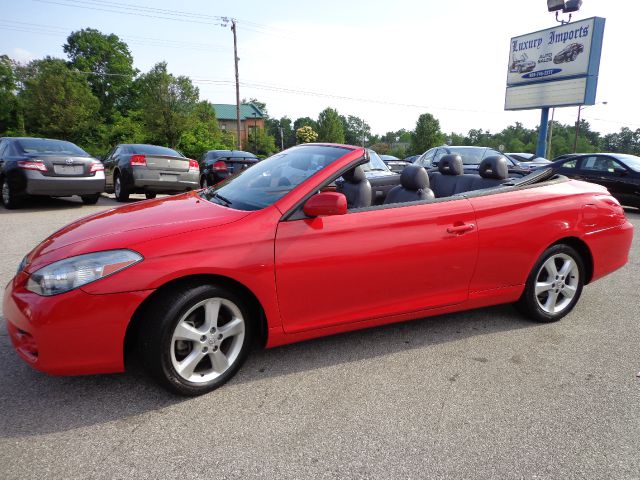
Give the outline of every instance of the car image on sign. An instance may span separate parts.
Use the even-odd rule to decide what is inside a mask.
[[[554,57],[553,62],[557,64],[568,62],[572,62],[576,59],[578,55],[584,51],[584,45],[579,43],[573,43],[562,50]]]

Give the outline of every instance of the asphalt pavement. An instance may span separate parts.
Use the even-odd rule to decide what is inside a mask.
[[[34,371],[20,360],[11,347],[4,323],[0,318],[0,479],[90,478],[103,479],[216,478],[235,479],[382,478],[541,478],[640,479],[640,255],[640,212],[629,209],[626,213],[637,229],[629,265],[586,288],[575,310],[557,324],[535,324],[521,317],[511,306],[499,306],[361,331],[253,353],[238,375],[224,387],[200,398],[179,398],[160,389],[137,368],[126,374],[77,377],[53,377]],[[0,285],[8,283],[23,255],[56,229],[77,218],[118,205],[104,196],[96,206],[82,206],[78,199],[36,201],[19,211],[0,210]]]

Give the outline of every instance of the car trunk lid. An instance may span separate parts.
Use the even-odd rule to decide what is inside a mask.
[[[167,155],[148,155],[144,155],[146,162],[146,166],[151,170],[160,170],[174,172],[187,172],[189,169],[189,159],[184,157],[171,156]]]
[[[29,156],[29,160],[33,162],[40,162],[46,167],[46,171],[42,170],[41,172],[44,176],[61,177],[86,177],[92,175],[91,166],[98,162],[90,157],[68,156],[40,155]]]

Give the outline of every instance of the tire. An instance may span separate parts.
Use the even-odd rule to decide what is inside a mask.
[[[566,244],[557,244],[550,247],[543,253],[534,266],[527,280],[524,291],[516,306],[524,314],[535,321],[544,323],[558,321],[572,310],[580,298],[584,283],[586,271],[583,260],[576,250]]]
[[[146,199],[155,199],[157,194],[154,192],[146,192],[145,195]]]
[[[118,202],[125,202],[129,200],[130,192],[122,182],[119,174],[114,175],[114,191],[115,197]]]
[[[223,288],[213,285],[191,284],[161,297],[145,311],[139,334],[139,347],[143,363],[148,372],[163,386],[173,392],[187,396],[201,395],[219,387],[233,377],[245,360],[252,345],[255,321],[250,316],[246,303],[242,298]],[[210,321],[205,314],[210,309],[212,314]]]
[[[14,209],[19,208],[23,200],[17,196],[15,191],[11,187],[6,177],[2,177],[0,181],[0,196],[3,206],[7,209]]]
[[[210,185],[206,176],[203,176],[200,183],[202,188],[204,189],[209,187]]]
[[[98,201],[100,197],[100,194],[95,194],[93,195],[85,195],[81,196],[82,201],[84,205],[95,205]]]

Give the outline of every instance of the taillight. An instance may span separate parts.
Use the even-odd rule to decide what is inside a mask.
[[[18,161],[18,166],[23,169],[30,170],[44,171],[45,172],[47,171],[47,167],[42,162],[34,161]]]
[[[100,171],[104,171],[104,165],[101,163],[99,163],[95,162],[97,163],[92,163],[90,169],[90,174],[93,174]]]
[[[130,165],[133,166],[146,166],[146,159],[145,155],[141,155],[137,154],[136,155],[132,155],[130,159]]]
[[[190,159],[189,160],[189,170],[192,170],[199,171],[199,164],[196,160]]]
[[[212,168],[213,170],[218,171],[227,171],[227,166],[225,162],[223,161],[217,161],[213,164]]]

